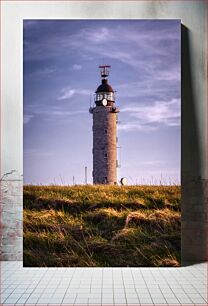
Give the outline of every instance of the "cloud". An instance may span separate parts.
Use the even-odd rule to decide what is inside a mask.
[[[53,58],[64,58],[67,49],[66,58],[72,57],[74,63],[70,65],[72,70],[78,70],[82,69],[83,64],[90,61],[97,62],[103,58],[108,62],[119,62],[118,67],[126,68],[125,74],[131,72],[132,76],[137,73],[137,77],[133,80],[121,84],[120,80],[116,89],[121,100],[125,98],[136,99],[143,102],[148,100],[150,104],[155,101],[166,100],[180,97],[180,26],[176,27],[176,23],[168,21],[147,21],[136,22],[136,28],[133,21],[122,24],[105,22],[99,23],[89,22],[80,27],[75,31],[70,32],[70,28],[66,22],[61,31],[55,30],[52,36],[50,28],[57,29],[54,22],[42,24],[42,29],[46,28],[45,33],[41,34],[37,40],[37,23],[34,32],[35,39],[30,39],[27,35],[25,38],[26,46],[24,56],[25,59],[39,59],[41,60]],[[74,88],[75,85],[62,89],[57,99],[60,101],[70,99],[77,95],[90,95],[91,90],[80,88]],[[143,129],[143,123],[140,127],[133,122],[120,126],[120,129],[133,130],[137,125],[137,129]],[[176,120],[168,119],[168,125],[176,125]],[[155,115],[157,111],[157,105],[153,110]],[[159,107],[158,111],[164,112],[164,105],[163,110]],[[139,117],[140,110],[137,114]],[[79,58],[80,62],[76,60]]]
[[[111,34],[112,32],[106,27],[102,27],[98,29],[100,30],[88,29],[84,29],[81,33],[81,35],[85,34],[84,35],[88,41],[89,40],[92,43],[98,44],[108,42],[113,39],[113,35]]]
[[[78,71],[76,70],[81,70],[82,69],[82,65],[78,64],[73,64],[72,69],[73,70]]]
[[[61,91],[63,92],[61,96],[58,97],[58,100],[63,100],[73,97],[73,96],[75,93],[76,92],[75,89],[65,89]]]
[[[133,161],[129,162],[131,161],[125,163],[125,167],[130,167],[134,168],[134,169],[139,167],[140,166],[148,166],[152,167],[153,166],[157,166],[166,165],[170,163],[174,163],[176,161],[174,160],[160,160],[154,159],[156,160],[143,160]]]
[[[37,38],[37,27],[31,34],[24,37],[25,46],[24,51],[24,59],[37,59],[52,58],[63,55],[66,51],[67,56],[74,56],[74,51],[81,58],[97,58],[102,59],[103,57],[109,60],[117,60],[142,72],[143,70],[152,73],[158,68],[165,70],[167,66],[170,68],[174,65],[173,61],[179,61],[179,57],[175,56],[175,48],[180,48],[179,44],[180,38],[179,34],[180,27],[172,26],[173,22],[163,21],[156,21],[147,20],[138,22],[134,25],[136,21],[128,22],[122,26],[117,23],[112,21],[107,23],[103,22],[105,26],[97,21],[96,26],[94,21],[88,22],[84,27],[80,27],[78,31],[71,32],[70,27],[66,25],[56,32],[56,21],[49,23],[40,23],[40,31],[42,25],[42,32],[38,40],[36,39],[32,40],[33,35]]]
[[[23,124],[25,124],[29,123],[34,116],[35,115],[30,115],[24,114],[23,120]]]
[[[67,111],[69,110],[62,108],[64,107],[50,105],[52,106],[49,107],[40,105],[28,105],[24,110],[24,124],[26,124],[33,118],[37,120],[40,120],[40,116],[44,116],[42,118],[47,121],[54,120],[54,116],[60,119],[63,118],[71,116],[86,114],[88,114],[87,110],[75,109],[71,111]]]
[[[107,59],[117,60],[140,71],[140,72],[145,71],[153,74],[159,66],[161,71],[166,69],[168,65],[170,70],[174,66],[170,59],[172,56],[179,64],[179,57],[174,56],[175,51],[174,48],[179,47],[179,31],[170,31],[165,25],[159,29],[156,27],[153,29],[148,29],[148,24],[152,24],[153,28],[154,28],[154,23],[146,21],[147,27],[139,29],[139,25],[136,30],[134,27],[128,25],[125,27],[117,26],[109,28],[107,27],[101,27],[82,29],[78,34],[73,37],[72,45],[78,49],[82,50],[83,53],[92,54],[95,56],[99,54]],[[160,73],[159,69],[156,73]],[[122,34],[122,40],[121,37],[121,32]]]
[[[86,110],[82,110],[68,111],[60,110],[58,111],[59,110],[55,111],[48,112],[49,115],[58,116],[69,116],[74,115],[85,114],[87,113]]]
[[[44,68],[42,69],[37,70],[36,69],[35,74],[40,75],[45,75],[43,76],[48,75],[54,73],[56,70],[52,68]]]
[[[29,157],[33,156],[40,157],[50,157],[54,155],[54,153],[52,152],[46,152],[39,149],[27,148],[29,149],[24,149],[24,157]]]
[[[90,95],[91,93],[91,91],[86,89],[74,88],[70,88],[66,87],[68,88],[64,88],[61,90],[61,94],[58,98],[58,100],[64,100],[72,98],[75,94],[78,95]]]
[[[124,114],[128,114],[130,118],[131,116],[130,122],[124,122],[124,124],[119,125],[117,129],[127,131],[144,130],[148,131],[151,130],[155,130],[161,127],[175,127],[180,126],[180,99],[173,99],[170,101],[157,101],[150,105],[131,105],[127,107],[121,108],[121,112]],[[137,121],[134,121],[136,117]]]
[[[113,86],[117,91],[116,95],[119,99],[130,98],[139,98],[139,101],[148,100],[150,101],[150,96],[153,97],[153,100],[166,99],[179,97],[180,93],[180,78],[176,75],[170,73],[166,75],[161,74],[163,73],[158,72],[157,76],[151,77],[144,77],[138,81],[126,82],[122,84],[116,84]]]
[[[26,73],[28,79],[28,77],[32,78],[34,77],[38,78],[45,77],[43,78],[50,76],[54,74],[55,71],[56,73],[56,69],[51,68],[47,67],[43,68],[40,68],[39,70],[39,68],[35,70],[33,70],[29,72]]]
[[[160,160],[147,160],[145,161],[140,161],[138,164],[140,165],[149,166],[153,167],[152,166],[162,165],[160,164],[166,164],[167,162],[168,161]]]
[[[157,75],[156,74],[155,79],[159,80],[160,81],[179,81],[181,76],[180,75],[180,69],[177,68],[179,67],[174,67],[170,70],[164,71],[159,71]]]
[[[76,29],[71,31],[70,22],[61,23],[61,26],[56,26],[59,21],[40,22],[40,26],[38,31],[38,20],[35,24],[31,24],[31,29],[26,33],[24,41],[26,42],[24,50],[25,59],[39,59],[39,60],[59,58],[72,58],[73,62],[69,64],[72,70],[81,70],[83,66],[83,61],[91,61],[96,62],[104,57],[109,62],[113,61],[123,69],[127,69],[120,71],[117,67],[116,72],[120,75],[130,74],[135,76],[135,80],[132,79],[122,84],[120,80],[116,89],[118,93],[118,97],[122,105],[122,99],[128,98],[129,106],[120,110],[127,113],[129,121],[125,120],[119,127],[120,130],[132,131],[133,130],[153,130],[158,129],[160,125],[167,126],[178,126],[180,123],[180,113],[179,107],[180,85],[180,22],[172,21],[147,20],[118,23],[111,21],[106,22],[104,21],[90,21],[81,24]],[[72,85],[62,89],[56,100],[62,101],[71,99],[79,95],[90,95],[92,90],[88,90],[83,88],[77,88]],[[47,68],[41,73],[51,73]],[[133,103],[137,99],[137,104]],[[41,35],[37,34],[41,31]],[[57,113],[61,113],[60,109]]]
[[[157,129],[155,126],[150,126],[152,125],[145,126],[140,124],[136,121],[132,121],[130,122],[122,123],[118,124],[118,130],[121,131],[129,132],[132,131],[142,131],[140,130],[145,131],[143,130],[148,131],[153,131]]]

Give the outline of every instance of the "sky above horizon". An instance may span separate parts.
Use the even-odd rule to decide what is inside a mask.
[[[76,184],[83,184],[85,180],[85,165],[88,171],[88,183],[92,183],[92,117],[89,113],[90,100],[93,103],[93,95],[100,82],[100,74],[98,66],[102,64],[111,65],[109,83],[116,92],[116,105],[120,108],[118,130],[118,159],[121,166],[117,171],[119,180],[123,177],[127,177],[129,184],[165,184],[180,184],[180,143],[181,113],[180,109],[181,101],[180,41],[181,25],[180,20],[78,20],[24,20],[24,52],[23,56],[24,72],[24,184],[51,184],[72,185],[74,175]]]

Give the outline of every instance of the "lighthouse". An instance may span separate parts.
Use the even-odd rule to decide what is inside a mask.
[[[93,134],[93,147],[92,151],[93,157],[93,170],[92,174],[93,178],[93,184],[100,184],[113,185],[117,184],[117,169],[118,165],[117,158],[117,115],[119,111],[115,104],[115,93],[112,87],[109,85],[108,80],[110,65],[106,65],[104,66],[99,66],[100,70],[101,78],[101,84],[95,92],[95,99],[94,97],[95,106],[90,108],[90,112],[93,118],[93,124],[92,128]]]

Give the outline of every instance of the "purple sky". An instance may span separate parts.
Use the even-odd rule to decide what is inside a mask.
[[[78,184],[84,184],[84,167],[88,166],[88,182],[92,183],[92,117],[89,113],[90,99],[100,82],[99,65],[106,64],[111,65],[109,80],[110,84],[116,92],[116,104],[120,107],[118,131],[119,144],[118,157],[122,167],[118,169],[118,179],[124,176],[128,178],[129,184],[136,183],[140,184],[159,183],[161,179],[163,183],[180,183],[180,177],[180,20],[175,20],[24,20],[24,183],[41,184],[72,184],[73,175]]]

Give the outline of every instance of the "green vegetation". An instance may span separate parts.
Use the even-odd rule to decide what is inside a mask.
[[[29,186],[24,186],[24,266],[69,266],[82,267],[86,266],[99,267],[120,267],[157,266],[180,266],[180,186],[63,186]]]

